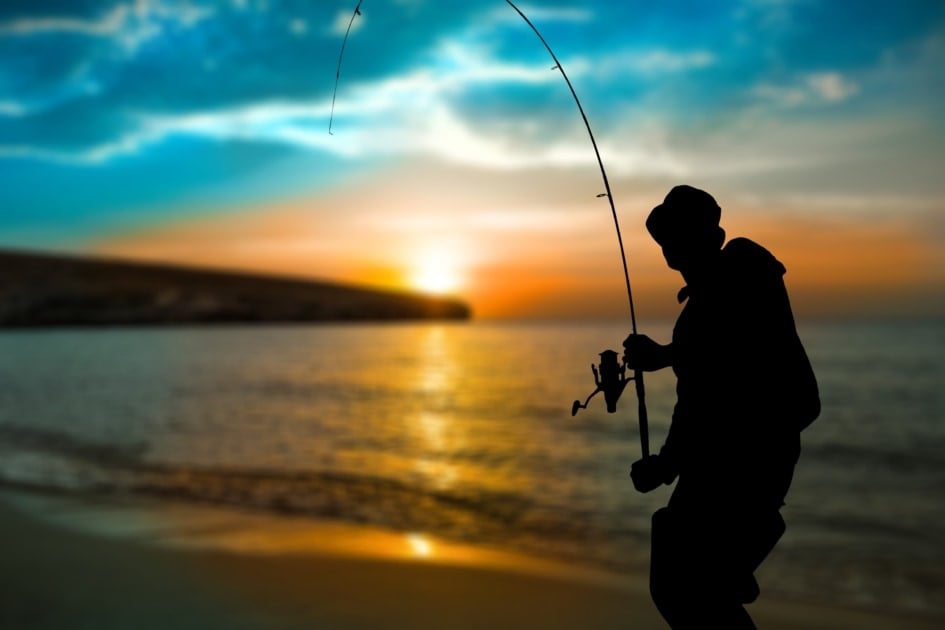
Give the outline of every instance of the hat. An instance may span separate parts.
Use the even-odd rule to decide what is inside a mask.
[[[708,192],[686,185],[678,185],[667,194],[663,203],[653,208],[646,221],[647,229],[655,240],[661,244],[675,236],[699,234],[719,225],[721,209],[714,198]]]

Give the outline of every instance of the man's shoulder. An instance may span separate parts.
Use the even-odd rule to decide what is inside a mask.
[[[737,237],[729,241],[722,249],[723,260],[728,268],[732,271],[742,273],[766,275],[770,273],[780,275],[785,274],[785,267],[771,252],[756,242],[744,237]]]
[[[737,237],[728,241],[723,248],[723,253],[729,256],[762,257],[767,256],[774,257],[765,247],[750,239],[745,237]]]

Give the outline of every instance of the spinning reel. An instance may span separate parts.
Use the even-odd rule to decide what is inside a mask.
[[[585,400],[583,404],[578,399],[572,403],[571,415],[575,416],[579,409],[587,408],[589,401],[598,393],[603,392],[608,413],[615,413],[618,400],[629,382],[634,381],[636,378],[626,376],[627,365],[618,361],[618,352],[609,349],[600,353],[600,366],[591,365],[596,388]]]

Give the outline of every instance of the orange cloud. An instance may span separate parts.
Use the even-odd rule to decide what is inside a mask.
[[[579,198],[560,181],[553,182],[557,206],[548,206],[527,182],[488,176],[497,183],[462,188],[448,177],[429,179],[424,174],[389,176],[361,192],[338,191],[312,199],[301,199],[275,206],[199,217],[116,235],[92,244],[97,253],[141,259],[266,272],[408,289],[410,278],[419,276],[414,262],[431,247],[445,253],[458,290],[480,317],[625,318],[629,312],[613,224],[601,200]],[[771,250],[788,268],[786,279],[796,312],[800,317],[944,312],[942,273],[934,274],[936,250],[917,226],[903,219],[861,220],[851,214],[824,213],[814,218],[789,210],[726,206],[723,224],[730,236],[748,236]],[[659,249],[644,232],[642,214],[622,218],[638,319],[674,317],[680,308],[674,299],[683,279],[665,267]],[[634,199],[635,206],[647,207],[645,200]]]
[[[753,222],[745,228],[745,233],[768,247],[789,269],[785,279],[790,291],[795,310],[804,315],[917,314],[929,310],[923,304],[923,294],[940,292],[928,272],[934,264],[932,252],[916,226],[893,220],[876,221],[850,218],[810,220],[780,217]]]

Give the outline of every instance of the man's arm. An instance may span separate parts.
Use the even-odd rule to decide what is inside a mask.
[[[649,492],[662,485],[672,483],[675,479],[677,472],[672,445],[673,427],[659,455],[651,455],[634,463],[631,469],[631,475],[635,488],[641,492]],[[654,371],[672,366],[673,360],[672,344],[661,345],[645,335],[630,334],[624,342],[624,360],[628,368],[635,370]]]

